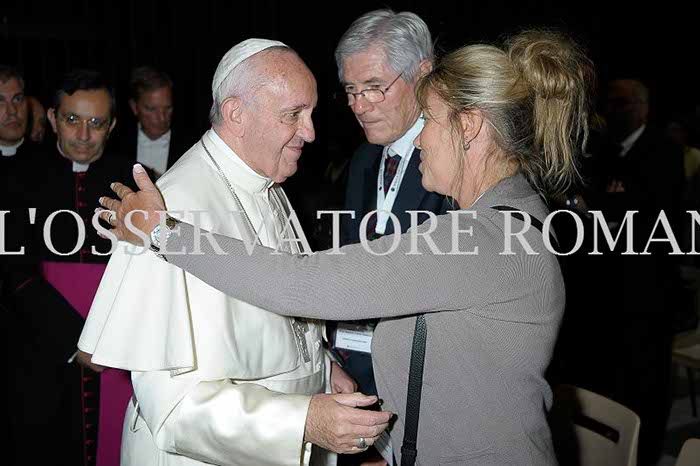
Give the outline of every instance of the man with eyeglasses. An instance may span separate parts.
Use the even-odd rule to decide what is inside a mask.
[[[422,187],[418,166],[420,162],[420,151],[412,143],[423,127],[420,108],[415,95],[415,87],[419,78],[431,69],[433,60],[433,45],[429,29],[423,20],[413,13],[384,9],[366,13],[355,21],[341,38],[335,52],[339,76],[343,90],[338,96],[354,113],[368,140],[355,151],[351,160],[344,208],[354,212],[354,218],[343,214],[341,226],[341,245],[360,242],[362,237],[370,239],[394,233],[395,229],[405,232],[410,226],[411,218],[408,211],[419,210],[442,213],[444,197],[427,191]],[[363,322],[360,327],[365,344],[359,346],[345,337],[347,332],[358,330],[358,323],[339,323],[334,345],[344,360],[344,367],[356,379],[363,393],[376,393],[369,344],[375,322]],[[361,229],[361,221],[369,212],[383,211],[370,216],[366,228]],[[418,224],[428,219],[426,214],[418,214]],[[395,215],[399,223],[394,225],[389,212]]]
[[[36,209],[35,219],[24,212],[23,218],[34,239],[25,251],[38,258],[41,277],[53,287],[51,292],[59,295],[60,303],[33,308],[30,325],[36,335],[47,335],[23,357],[29,367],[23,382],[29,393],[20,395],[31,409],[27,413],[38,412],[44,419],[33,445],[47,443],[48,447],[21,453],[38,464],[94,464],[99,455],[101,466],[117,465],[124,407],[131,395],[127,373],[113,370],[97,375],[102,369],[77,352],[76,345],[86,316],[109,257],[110,242],[98,236],[91,225],[95,206],[100,197],[110,192],[110,184],[116,179],[129,178],[132,165],[125,157],[106,151],[108,139],[116,124],[114,92],[102,75],[95,71],[75,70],[63,76],[47,115],[56,138],[54,142],[49,141],[33,174],[37,190],[29,204]],[[31,394],[34,389],[42,389],[41,396]],[[24,286],[35,286],[34,280]]]
[[[117,123],[114,91],[101,74],[90,70],[76,70],[65,75],[54,95],[52,106],[46,113],[56,138],[55,151],[46,155],[46,166],[42,191],[52,194],[41,200],[39,215],[50,215],[52,211],[64,209],[76,212],[85,226],[89,227],[96,200],[107,191],[114,177],[131,171],[131,164],[125,158],[106,150],[108,140]],[[100,254],[110,250],[110,242],[96,236],[93,228],[86,228],[85,242],[76,249],[79,229],[75,217],[62,213],[53,219],[51,227],[53,249],[61,254],[72,252],[66,258],[80,262],[107,262],[108,257],[95,254],[90,249],[94,245]],[[62,257],[49,249],[49,253],[56,257]]]

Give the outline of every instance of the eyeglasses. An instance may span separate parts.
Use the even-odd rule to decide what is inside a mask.
[[[84,123],[87,123],[88,127],[93,130],[100,131],[104,130],[110,123],[110,119],[99,118],[97,117],[85,118],[81,118],[71,112],[70,114],[59,114],[60,119],[69,127],[76,128]]]
[[[347,105],[351,106],[355,104],[360,96],[364,97],[369,103],[378,103],[383,102],[386,98],[386,94],[396,81],[402,76],[403,72],[401,72],[385,89],[372,88],[363,90],[359,92],[351,92],[345,91],[345,97],[347,100]],[[342,94],[338,96],[341,100],[343,98]]]

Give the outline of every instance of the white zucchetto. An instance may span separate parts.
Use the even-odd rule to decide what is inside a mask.
[[[215,72],[212,82],[212,96],[216,100],[216,92],[226,78],[227,78],[234,68],[248,58],[266,49],[273,47],[289,47],[281,42],[272,40],[252,38],[239,43],[230,49],[223,57],[219,63]]]

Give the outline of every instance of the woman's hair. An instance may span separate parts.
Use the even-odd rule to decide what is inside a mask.
[[[466,111],[479,110],[490,127],[494,143],[505,157],[505,162],[514,161],[537,191],[550,194],[563,193],[578,176],[576,158],[588,139],[588,122],[595,77],[593,64],[578,45],[562,34],[539,30],[529,30],[509,38],[503,47],[479,44],[462,47],[450,53],[440,60],[432,71],[420,81],[417,90],[419,103],[426,109],[428,89],[434,92],[450,107],[450,119],[453,131],[460,131],[459,116]],[[459,157],[459,176],[464,171],[465,151]]]

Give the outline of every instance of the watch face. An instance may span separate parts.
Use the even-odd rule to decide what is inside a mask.
[[[161,225],[159,222],[154,228],[151,232],[150,235],[151,242],[153,246],[159,247],[160,245],[160,235]]]

